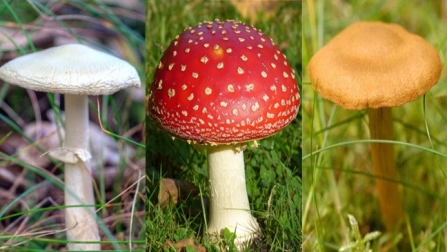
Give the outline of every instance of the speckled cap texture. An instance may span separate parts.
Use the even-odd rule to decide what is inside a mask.
[[[195,26],[187,28],[173,40],[163,55],[156,69],[151,87],[148,105],[149,113],[155,124],[175,137],[201,144],[224,144],[241,143],[264,138],[274,134],[289,124],[297,115],[300,103],[299,91],[294,71],[283,54],[270,38],[254,27],[232,20],[221,21],[220,20],[202,22]]]
[[[331,40],[312,57],[307,67],[313,88],[325,98],[344,108],[357,110],[367,108],[394,107],[414,100],[419,96],[425,93],[438,82],[442,67],[437,50],[421,37],[410,33],[400,26],[395,24],[388,24],[380,22],[358,22],[349,26]]]

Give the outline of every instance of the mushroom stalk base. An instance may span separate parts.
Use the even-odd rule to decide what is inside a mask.
[[[65,214],[67,233],[67,240],[69,241],[84,242],[82,241],[94,242],[100,240],[97,223],[95,217],[95,208],[82,206],[78,207],[71,207],[69,206],[90,205],[94,205],[94,198],[92,182],[91,169],[88,161],[82,161],[79,157],[76,163],[65,163],[65,204],[68,208],[65,209]],[[64,148],[72,150],[89,150],[88,139],[89,134],[88,121],[88,97],[79,95],[65,95],[65,102],[66,134]],[[68,243],[68,250],[100,250],[100,243]]]
[[[228,228],[231,232],[235,232],[236,236],[235,243],[239,250],[248,245],[249,241],[256,237],[259,232],[259,227],[255,218],[251,215],[246,186],[243,151],[235,152],[235,147],[230,145],[221,145],[219,146],[208,146],[208,169],[211,193],[210,202],[209,224],[207,233],[214,236],[218,239],[222,237],[225,228]]]
[[[399,186],[396,181],[398,181],[398,175],[395,164],[393,145],[384,143],[371,143],[371,148],[373,172],[376,177],[376,183],[382,216],[383,221],[386,229],[390,231],[396,228],[401,222],[404,216],[403,205],[400,193]],[[386,140],[393,140],[393,133],[391,108],[381,108],[377,109],[368,109],[370,134],[371,139]]]

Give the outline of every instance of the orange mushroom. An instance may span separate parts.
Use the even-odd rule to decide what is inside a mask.
[[[371,139],[384,140],[393,140],[391,107],[399,106],[414,100],[425,93],[438,82],[441,72],[441,63],[437,50],[421,37],[410,33],[397,24],[388,24],[380,22],[359,22],[349,26],[335,37],[325,46],[315,54],[309,62],[308,69],[313,88],[325,98],[346,109],[368,109],[370,135]],[[387,230],[393,229],[402,221],[403,213],[403,206],[398,184],[393,181],[398,181],[398,174],[395,166],[393,145],[384,143],[371,143],[373,172],[376,177],[376,182],[383,221]]]

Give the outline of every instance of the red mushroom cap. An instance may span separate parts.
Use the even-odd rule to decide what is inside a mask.
[[[204,144],[239,143],[267,137],[281,130],[295,118],[300,104],[300,97],[294,71],[272,40],[255,28],[236,21],[217,21],[205,22],[187,29],[175,38],[164,53],[155,72],[149,96],[149,114],[158,126],[178,138]]]

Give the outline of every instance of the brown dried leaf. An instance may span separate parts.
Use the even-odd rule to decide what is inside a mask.
[[[191,237],[177,242],[167,241],[165,243],[163,247],[168,249],[171,248],[175,248],[177,252],[184,252],[188,246],[192,246],[197,252],[206,252],[206,251],[205,247],[200,244],[196,245],[194,242],[194,239]]]
[[[41,155],[46,151],[51,150],[60,147],[60,143],[61,141],[58,135],[56,125],[50,122],[43,121],[39,123],[35,122],[27,124],[24,128],[24,134],[36,141],[34,144],[24,144],[18,147],[19,158],[25,162],[34,166],[39,167],[44,167],[50,164],[50,160],[45,156]],[[40,148],[36,147],[40,145]]]
[[[55,122],[42,121],[41,123],[34,122],[27,124],[24,128],[24,134],[36,141],[34,144],[22,144],[18,149],[20,159],[32,165],[39,167],[44,167],[50,164],[50,160],[46,156],[42,156],[43,153],[56,149],[61,148],[65,133],[62,128],[59,133]],[[120,162],[120,154],[118,150],[116,141],[110,136],[102,131],[99,126],[93,123],[89,123],[89,133],[91,145],[90,152],[92,156],[91,162],[92,170],[95,171],[98,167],[107,165],[110,166],[118,166]],[[133,155],[134,149],[129,145],[125,145],[124,151],[124,155],[128,157]],[[36,146],[40,146],[40,150],[36,147]]]
[[[163,178],[161,182],[161,186],[159,198],[159,203],[162,208],[166,207],[170,202],[177,204],[181,201],[186,199],[191,196],[193,197],[198,195],[200,191],[198,187],[191,183],[174,179],[167,178]]]

